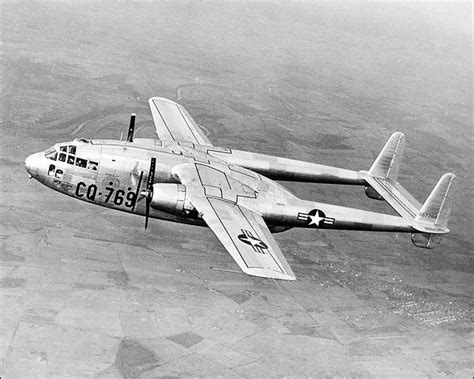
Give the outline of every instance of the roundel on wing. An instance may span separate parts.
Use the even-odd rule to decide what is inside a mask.
[[[242,234],[238,235],[238,239],[242,242],[246,244],[251,246],[254,250],[255,251],[264,254],[263,250],[268,249],[268,245],[259,238],[254,236],[251,232],[247,230],[241,229],[242,233]]]

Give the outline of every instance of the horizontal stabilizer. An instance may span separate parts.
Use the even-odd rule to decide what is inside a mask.
[[[404,218],[413,219],[417,216],[418,212],[421,207],[421,203],[416,200],[400,183],[391,180],[372,176],[367,173],[365,180],[370,187],[374,189],[382,198],[386,200],[393,209]]]

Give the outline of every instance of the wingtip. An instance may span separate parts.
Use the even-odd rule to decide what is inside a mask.
[[[291,275],[284,275],[282,276],[274,277],[274,279],[284,280],[289,281],[295,281],[296,279],[296,277]]]
[[[264,278],[275,279],[281,280],[294,281],[297,279],[293,272],[290,273],[286,272],[277,272],[272,270],[258,269],[257,268],[247,269],[242,268],[242,271],[246,274],[252,276],[260,277]]]
[[[406,137],[404,133],[399,131],[394,132],[391,136],[391,137],[397,138],[406,139]]]
[[[453,173],[445,173],[441,178],[440,180],[444,178],[450,179],[448,180],[450,181],[454,181],[456,179],[456,175]]]
[[[167,98],[156,96],[152,97],[151,96],[148,100],[149,103],[153,103],[151,102],[155,101],[165,102],[175,104],[177,103]]]

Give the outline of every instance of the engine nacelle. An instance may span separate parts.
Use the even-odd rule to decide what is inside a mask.
[[[436,247],[440,244],[442,238],[442,234],[420,233],[412,233],[411,236],[412,242],[415,246],[423,248],[432,249]]]
[[[370,186],[368,185],[366,185],[364,189],[365,189],[366,196],[372,199],[379,200],[384,200],[382,196]]]
[[[180,184],[166,183],[158,183],[153,185],[153,194],[150,206],[155,209],[169,213],[183,215],[189,215],[195,210],[188,200],[187,197],[186,187]]]

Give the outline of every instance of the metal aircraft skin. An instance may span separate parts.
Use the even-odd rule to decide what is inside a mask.
[[[447,225],[452,203],[448,195],[455,176],[451,174],[443,175],[423,205],[398,183],[398,173],[405,143],[405,134],[397,132],[392,135],[371,167],[368,171],[355,171],[267,155],[213,146],[186,110],[174,101],[154,96],[149,101],[158,139],[134,139],[134,114],[131,120],[127,140],[76,139],[70,142],[58,143],[45,151],[33,154],[24,161],[29,175],[44,185],[77,199],[114,209],[145,216],[145,228],[149,218],[153,218],[197,225],[208,226],[244,272],[255,276],[291,280],[296,278],[272,234],[293,228],[362,230],[412,233],[412,241],[416,246],[430,248],[439,244],[442,235],[449,232]],[[390,215],[299,199],[274,180],[321,183],[363,185],[368,197],[387,201],[400,216]]]

